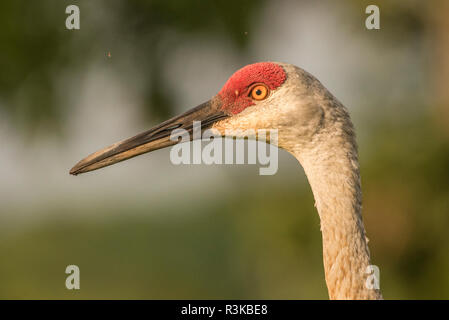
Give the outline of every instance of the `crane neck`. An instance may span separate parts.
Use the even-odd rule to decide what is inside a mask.
[[[382,299],[380,291],[367,285],[367,279],[369,275],[370,257],[361,211],[361,189],[357,149],[351,123],[349,119],[345,130],[338,131],[339,126],[328,131],[318,133],[308,147],[301,146],[292,152],[304,168],[315,199],[315,205],[319,214],[323,245],[323,258],[327,287],[331,299]]]

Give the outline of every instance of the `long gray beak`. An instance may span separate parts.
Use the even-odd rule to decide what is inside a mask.
[[[221,110],[221,103],[220,98],[216,97],[180,115],[163,122],[149,130],[100,150],[79,161],[70,171],[70,174],[75,175],[91,171],[123,161],[139,155],[163,148],[176,144],[179,141],[174,141],[170,139],[171,131],[177,129],[182,128],[188,131],[191,141],[193,136],[193,121],[201,121],[201,130],[203,131],[211,127],[215,123],[228,117],[229,115]]]

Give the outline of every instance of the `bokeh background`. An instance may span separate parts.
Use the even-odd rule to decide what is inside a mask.
[[[260,176],[256,165],[176,165],[170,163],[168,148],[92,173],[73,178],[67,171],[84,156],[111,143],[143,131],[162,120],[198,104],[216,94],[227,79],[238,68],[256,61],[280,61],[295,64],[314,74],[350,111],[358,134],[364,199],[363,211],[373,262],[380,267],[380,283],[385,299],[449,298],[449,30],[449,1],[353,1],[221,0],[217,1],[135,0],[43,0],[39,1],[7,0],[0,3],[0,298],[39,299],[119,298],[130,299],[226,298],[263,299],[326,299],[318,214],[304,172],[293,157],[280,150],[279,170],[275,176]],[[65,268],[74,263],[81,269],[81,290],[70,291],[65,288]],[[65,29],[65,7],[76,3],[81,10],[81,30]],[[377,3],[381,12],[381,30],[365,29],[365,7]]]

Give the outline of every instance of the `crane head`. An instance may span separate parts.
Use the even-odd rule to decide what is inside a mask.
[[[235,131],[253,129],[274,129],[284,130],[292,126],[295,121],[301,129],[301,122],[306,128],[317,117],[318,109],[308,107],[309,103],[303,98],[311,95],[308,89],[315,78],[301,69],[289,64],[269,62],[262,62],[248,65],[237,71],[230,77],[218,94],[208,101],[180,115],[176,116],[157,125],[151,129],[98,151],[81,160],[70,170],[70,174],[76,175],[98,169],[149,152],[173,145],[178,142],[170,139],[171,131],[180,128],[187,130],[191,134],[193,130],[193,121],[201,121],[201,130],[210,129],[221,136],[225,136],[227,130]],[[282,148],[282,137],[280,137],[280,143]],[[285,137],[289,136],[287,131]]]

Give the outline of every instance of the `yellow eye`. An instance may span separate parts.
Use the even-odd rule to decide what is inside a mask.
[[[255,100],[262,100],[266,98],[268,96],[269,90],[266,86],[262,84],[257,84],[259,85],[255,85],[251,90],[251,97]]]

